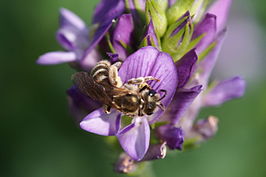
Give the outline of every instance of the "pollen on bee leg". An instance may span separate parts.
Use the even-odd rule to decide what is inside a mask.
[[[123,83],[119,75],[118,74],[118,70],[117,66],[113,65],[111,65],[109,69],[109,80],[112,85],[118,87],[122,87]]]

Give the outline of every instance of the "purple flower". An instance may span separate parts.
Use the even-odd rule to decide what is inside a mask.
[[[113,20],[119,18],[125,10],[125,5],[123,0],[101,0],[101,1],[97,6],[94,13],[93,18],[93,24],[96,24],[98,27],[95,32],[93,37],[86,51],[86,55],[89,55],[95,48],[103,38],[110,28],[111,28]]]
[[[102,107],[92,112],[86,116],[80,124],[81,128],[87,131],[98,134],[106,136],[116,135],[121,145],[125,152],[135,160],[141,160],[144,156],[149,148],[150,134],[150,130],[149,123],[155,122],[163,112],[162,110],[158,110],[157,112],[150,116],[136,117],[133,118],[130,124],[122,128],[120,127],[121,125],[120,121],[122,117],[121,113],[113,109],[110,114],[104,114]],[[159,51],[153,47],[145,47],[140,49],[136,52],[129,56],[124,62],[119,70],[119,74],[123,82],[126,82],[130,79],[139,77],[152,76],[160,80],[159,82],[151,81],[150,85],[157,93],[161,88],[167,91],[166,97],[162,100],[162,104],[167,107],[170,103],[177,87],[178,80],[175,65],[171,57],[167,54]]]
[[[60,23],[60,26],[56,34],[56,38],[61,46],[67,51],[65,52],[61,51],[51,52],[45,54],[39,57],[37,61],[38,64],[46,65],[50,65],[63,63],[70,62],[74,63],[80,67],[84,69],[90,68],[96,64],[98,60],[98,54],[94,49],[90,54],[85,56],[85,51],[88,46],[90,42],[88,37],[89,31],[84,22],[76,15],[70,11],[64,8],[60,9],[60,15],[59,19]]]
[[[120,59],[125,59],[129,54],[130,49],[131,51],[131,47],[133,44],[133,32],[134,28],[133,19],[131,14],[124,14],[120,16],[120,17],[117,21],[113,34],[112,39],[112,43],[116,53],[117,53]]]
[[[184,88],[187,84],[193,73],[197,60],[197,56],[194,50],[192,50],[189,52],[177,62],[175,64],[177,69],[178,79],[179,80],[175,94],[172,101],[161,118],[160,117],[160,121],[166,121],[170,123],[170,124],[165,125],[158,128],[157,131],[159,138],[166,142],[170,149],[177,149],[181,150],[182,145],[184,141],[183,127],[178,124],[179,120],[184,114],[197,96],[199,95],[202,90],[202,85],[195,85],[188,88]],[[186,122],[186,120],[183,121]]]
[[[64,8],[60,9],[60,18],[59,16],[60,26],[56,34],[56,38],[61,46],[67,51],[65,52],[61,51],[51,52],[46,53],[39,57],[36,63],[43,65],[49,65],[65,63],[72,63],[73,67],[79,70],[90,70],[101,58],[98,52],[95,48],[103,38],[112,25],[112,20],[117,18],[121,15],[124,10],[124,2],[120,0],[103,0],[96,8],[93,20],[94,26],[98,26],[91,40],[89,37],[89,30],[84,22],[76,15],[72,12]],[[102,15],[101,13],[106,14]]]
[[[160,138],[164,141],[166,141],[167,144],[170,149],[177,149],[182,150],[182,146],[184,141],[184,136],[183,131],[182,129],[169,124],[167,124],[159,127],[157,133]]]
[[[200,55],[205,52],[205,56],[203,58],[201,55],[201,60],[196,64],[194,68],[195,70],[193,76],[185,86],[186,87],[191,87],[196,84],[200,84],[204,85],[203,90],[179,119],[172,119],[172,122],[176,125],[181,127],[184,131],[186,138],[193,138],[198,132],[198,135],[202,135],[202,132],[212,132],[213,134],[217,131],[210,131],[210,126],[204,126],[211,124],[196,123],[194,126],[194,121],[199,112],[201,107],[208,106],[215,106],[223,103],[226,101],[243,96],[245,88],[245,81],[239,77],[235,77],[231,79],[219,82],[213,87],[208,88],[209,78],[214,67],[225,36],[224,26],[226,19],[229,6],[232,1],[218,1],[209,9],[214,14],[207,13],[203,19],[196,27],[193,36],[195,38],[201,35],[205,35],[204,36],[201,41],[197,44],[196,49],[197,54]],[[213,45],[212,49],[208,50],[211,45]],[[221,5],[217,8],[218,3]],[[195,127],[202,127],[200,128],[195,129]],[[201,126],[195,126],[200,124]],[[213,126],[217,128],[217,125]],[[223,5],[222,7],[221,2]]]

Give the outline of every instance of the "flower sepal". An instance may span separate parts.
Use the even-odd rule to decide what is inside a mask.
[[[178,61],[188,50],[189,45],[191,40],[194,29],[194,25],[193,25],[191,16],[189,12],[186,12],[181,18],[169,27],[165,35],[164,36],[162,43],[162,50],[168,53],[173,57],[174,61]]]
[[[146,23],[149,24],[152,19],[154,26],[155,30],[159,37],[162,37],[166,31],[167,27],[167,20],[165,10],[165,5],[162,5],[160,4],[165,2],[165,0],[160,1],[154,0],[147,0],[146,3],[145,13],[146,15]]]

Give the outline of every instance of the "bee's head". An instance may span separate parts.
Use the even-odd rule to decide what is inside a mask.
[[[145,100],[144,106],[144,110],[143,108],[144,113],[148,115],[152,115],[155,111],[157,107],[157,105],[160,109],[164,110],[164,106],[162,105],[161,101],[166,95],[166,91],[164,90],[160,90],[157,93],[155,90],[151,89],[146,93],[144,100]],[[162,96],[160,96],[159,92],[160,92],[162,92],[165,94]]]

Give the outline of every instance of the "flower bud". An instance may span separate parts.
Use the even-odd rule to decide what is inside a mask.
[[[156,34],[152,20],[151,20],[148,26],[147,27],[146,31],[144,35],[144,37],[141,44],[142,47],[147,46],[151,46],[155,47],[160,50],[161,50],[160,39],[161,38],[158,38],[157,34]]]
[[[166,14],[167,16],[168,23],[171,24],[175,22],[178,19],[187,11],[189,11],[194,18],[199,19],[201,15],[202,15],[206,8],[209,3],[210,0],[178,0],[168,9]]]
[[[157,130],[157,134],[159,138],[166,142],[168,147],[171,149],[177,149],[182,150],[182,146],[184,141],[184,135],[183,130],[172,125],[162,125],[164,126],[160,126]]]
[[[193,128],[195,132],[196,132],[201,135],[203,140],[209,139],[210,138],[215,135],[218,129],[218,120],[217,118],[213,116],[210,116],[206,119],[200,120],[195,124]]]
[[[191,19],[190,13],[186,12],[180,19],[169,27],[165,35],[164,36],[162,43],[162,50],[168,53],[173,57],[175,61],[179,60],[187,51],[189,43],[190,43],[191,39],[194,29]]]
[[[167,151],[166,142],[165,142],[161,144],[156,144],[150,145],[150,146],[147,152],[142,160],[143,161],[147,161],[152,160],[161,159],[165,158]]]
[[[164,34],[167,28],[167,20],[165,12],[165,6],[166,8],[165,1],[165,0],[160,1],[158,0],[147,0],[146,3],[146,7],[145,11],[146,15],[146,23],[149,24],[152,19],[155,29],[155,30],[159,37],[162,37]]]

